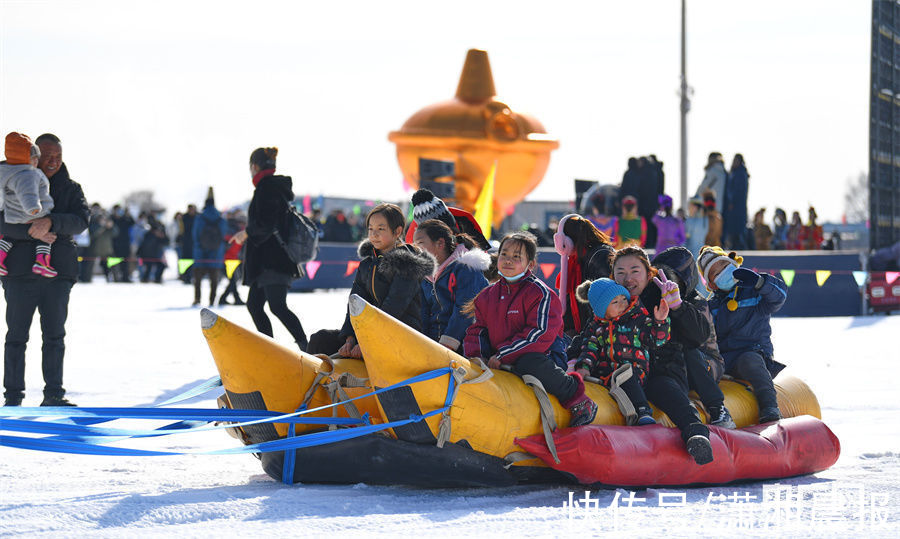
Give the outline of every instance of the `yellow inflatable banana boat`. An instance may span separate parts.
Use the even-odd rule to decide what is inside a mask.
[[[560,480],[540,460],[524,457],[515,439],[535,435],[557,426],[568,426],[569,414],[552,395],[544,404],[544,419],[537,392],[514,374],[500,370],[490,371],[423,336],[356,296],[350,296],[349,312],[365,361],[314,356],[280,346],[271,339],[238,326],[208,310],[202,310],[201,325],[226,391],[223,404],[232,408],[263,409],[289,413],[304,405],[309,409],[361,395],[399,383],[429,371],[450,367],[455,378],[449,412],[391,429],[389,437],[381,434],[298,451],[294,481],[396,483],[451,486],[500,485],[533,480]],[[445,407],[451,375],[403,386],[355,402],[359,414],[369,413],[373,423],[403,420]],[[774,380],[780,408],[786,418],[806,414],[821,418],[818,400],[804,382],[784,372]],[[745,385],[732,381],[721,381],[726,404],[739,428],[758,422],[756,399]],[[625,425],[624,418],[605,387],[587,382],[585,391],[599,406],[594,425]],[[245,427],[243,442],[256,443],[286,436],[286,424]],[[281,478],[283,453],[262,454],[264,470],[274,477]],[[342,406],[333,408],[340,417],[357,416],[357,412]],[[658,410],[654,416],[664,425],[672,425]],[[334,411],[320,411],[314,416],[331,416]],[[315,427],[297,425],[300,433]],[[704,416],[703,407],[694,403]]]

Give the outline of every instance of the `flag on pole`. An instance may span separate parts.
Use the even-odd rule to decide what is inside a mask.
[[[493,205],[495,176],[497,164],[495,162],[492,166],[490,171],[475,204],[475,209],[474,216],[486,239],[490,240],[492,228],[493,216]]]

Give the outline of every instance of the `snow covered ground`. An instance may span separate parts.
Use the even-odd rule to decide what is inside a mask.
[[[897,537],[900,530],[900,400],[897,396],[900,370],[900,317],[778,319],[774,321],[775,354],[810,384],[822,404],[823,418],[842,441],[842,456],[834,467],[817,475],[780,481],[780,485],[751,483],[714,488],[591,491],[585,504],[585,491],[572,486],[521,486],[516,488],[432,490],[403,487],[284,485],[266,476],[253,456],[98,457],[36,452],[0,447],[0,535],[132,536],[137,534],[195,536],[238,534],[244,536],[405,535],[598,535],[624,532],[631,535],[683,537],[741,535]],[[191,308],[192,288],[170,280],[163,285],[94,283],[74,287],[70,308],[65,379],[69,398],[83,406],[138,406],[156,404],[217,374],[199,326],[199,309]],[[289,295],[288,303],[300,316],[308,332],[340,326],[347,290]],[[238,442],[222,433],[205,433],[128,443],[134,447],[196,451],[233,447]],[[27,405],[36,406],[41,400],[40,333],[35,322],[27,358]],[[235,322],[252,328],[248,313],[240,306],[214,309]],[[290,337],[276,320],[276,340],[290,343]],[[216,406],[212,398],[187,403],[192,406]],[[578,507],[566,506],[571,493]]]

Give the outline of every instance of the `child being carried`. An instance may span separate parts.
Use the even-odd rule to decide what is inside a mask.
[[[582,332],[581,346],[576,359],[571,361],[570,367],[583,376],[595,376],[609,389],[616,385],[622,390],[633,408],[633,412],[627,408],[627,404],[620,401],[620,407],[630,424],[645,425],[656,424],[642,386],[649,371],[649,351],[664,345],[670,337],[669,307],[663,299],[655,309],[653,318],[637,297],[632,299],[627,289],[607,277],[593,281],[585,281],[576,290],[576,296],[579,301],[590,304],[595,316]],[[616,371],[624,365],[630,365],[630,377]],[[614,384],[614,373],[621,383]]]
[[[5,151],[6,161],[0,163],[0,188],[3,194],[3,207],[5,223],[14,224],[25,224],[37,218],[45,217],[55,205],[49,193],[49,180],[37,166],[40,158],[40,151],[28,136],[12,131],[5,138]],[[36,254],[32,272],[41,276],[49,278],[56,277],[57,272],[50,264],[50,244],[39,240],[35,248]],[[7,255],[12,247],[11,240],[0,235],[0,276],[6,276],[8,272],[5,262]]]

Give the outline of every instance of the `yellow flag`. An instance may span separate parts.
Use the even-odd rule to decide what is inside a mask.
[[[231,278],[237,268],[242,262],[238,259],[225,259],[226,276],[229,280]]]
[[[496,161],[492,166],[487,178],[479,195],[475,204],[475,212],[474,216],[476,221],[481,228],[483,234],[486,239],[490,240],[493,218],[493,205],[494,185],[496,169]]]
[[[830,276],[832,272],[829,270],[816,270],[816,277],[817,283],[819,287],[823,286]]]

